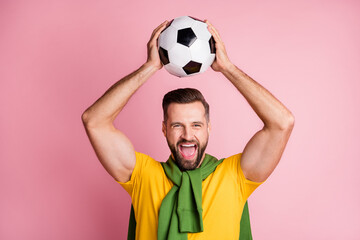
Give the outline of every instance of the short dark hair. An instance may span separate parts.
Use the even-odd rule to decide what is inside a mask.
[[[177,103],[181,104],[192,103],[198,101],[200,101],[203,105],[205,109],[205,112],[206,120],[209,121],[209,105],[200,91],[196,89],[192,88],[181,88],[169,92],[166,94],[164,96],[162,104],[163,110],[164,122],[166,122],[168,117],[167,113],[168,107],[171,103]]]

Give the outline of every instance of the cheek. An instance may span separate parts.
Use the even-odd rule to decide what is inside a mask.
[[[181,136],[181,132],[178,130],[172,129],[168,129],[167,132],[166,136],[168,140],[169,141],[174,142]]]
[[[198,137],[200,141],[204,142],[208,140],[209,135],[207,130],[203,130],[205,131],[202,131],[198,133]]]

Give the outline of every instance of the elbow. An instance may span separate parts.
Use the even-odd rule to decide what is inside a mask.
[[[281,124],[281,129],[287,131],[292,131],[293,128],[295,124],[295,119],[294,115],[290,112],[288,112],[286,116],[283,121],[282,126]]]
[[[295,119],[294,115],[290,112],[286,112],[288,113],[284,114],[280,117],[279,117],[277,121],[271,122],[273,123],[269,125],[268,124],[269,128],[275,129],[286,132],[291,132],[294,126],[295,123]]]
[[[88,110],[86,110],[86,112],[85,110],[81,116],[81,119],[83,124],[85,128],[90,128],[93,124],[94,126],[94,122]]]
[[[82,121],[85,126],[89,121],[89,115],[87,111],[87,110],[83,112],[81,116]]]
[[[104,119],[98,116],[98,114],[96,114],[90,110],[88,108],[81,116],[82,122],[84,126],[87,130],[101,128],[111,126],[113,126],[112,121],[113,120]]]
[[[288,126],[292,129],[294,127],[295,123],[295,116],[290,112],[289,111],[288,122]]]
[[[82,121],[84,125],[88,122],[88,115],[86,111],[82,113],[81,118]]]

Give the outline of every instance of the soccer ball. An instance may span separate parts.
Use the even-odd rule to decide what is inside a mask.
[[[158,42],[159,53],[161,61],[167,71],[175,76],[182,77],[190,76],[201,73],[207,70],[208,68],[213,62],[215,58],[215,42],[210,32],[208,31],[206,22],[187,16],[182,16],[172,20],[168,27],[163,30],[159,37]]]

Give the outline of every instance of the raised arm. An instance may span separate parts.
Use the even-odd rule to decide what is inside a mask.
[[[238,90],[245,98],[252,108],[263,122],[265,126],[253,136],[247,144],[243,152],[240,164],[246,178],[256,182],[261,182],[267,179],[276,167],[281,157],[289,138],[294,125],[294,117],[290,111],[267,90],[231,63],[227,55],[224,44],[221,39],[216,29],[207,21],[208,27],[214,38],[216,43],[216,59],[212,66],[213,69],[222,73]]]
[[[101,97],[82,114],[82,120],[88,136],[98,158],[104,167],[111,176],[118,181],[125,182],[129,180],[133,169],[135,165],[135,152],[132,144],[126,136],[113,125],[114,120],[124,107],[130,98],[140,86],[141,86],[158,70],[162,67],[157,49],[157,40],[161,31],[166,27],[167,22],[165,21],[154,30],[147,46],[148,50],[148,57],[146,63],[132,73],[117,82],[107,90],[103,96]]]

